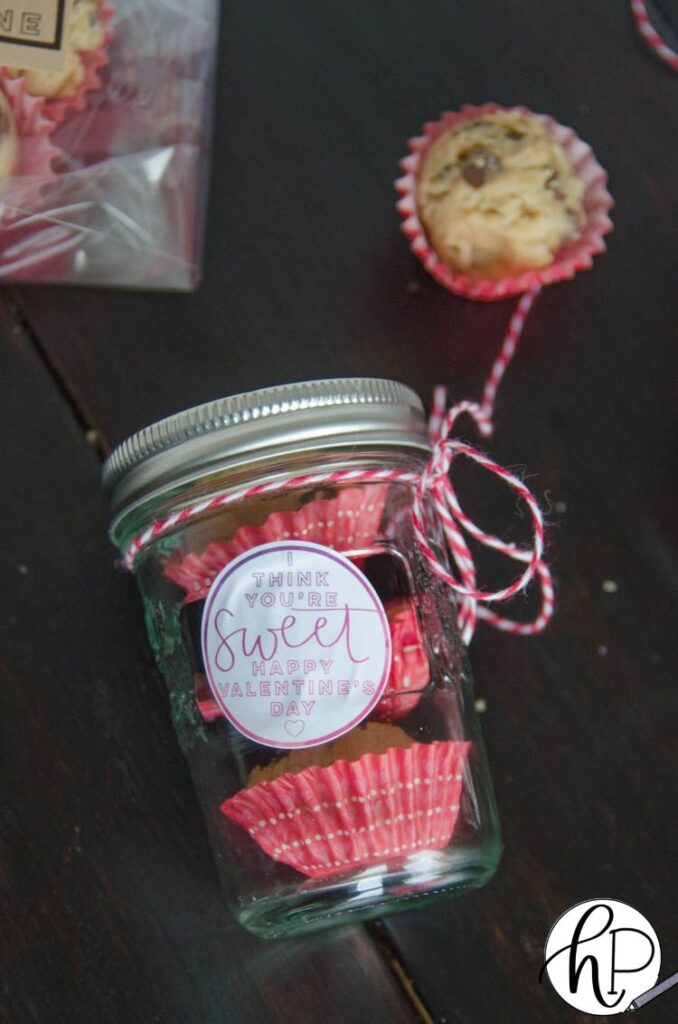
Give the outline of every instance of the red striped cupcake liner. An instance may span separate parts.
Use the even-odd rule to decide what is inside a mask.
[[[354,762],[338,761],[327,767],[312,766],[298,773],[287,773],[270,782],[263,782],[239,792],[222,804],[221,811],[232,821],[243,828],[267,855],[311,878],[322,878],[333,874],[401,860],[416,853],[439,850],[449,845],[459,815],[464,767],[470,746],[469,742],[439,741],[428,744],[416,743],[407,748],[392,748],[382,754],[366,754]]]
[[[434,279],[455,294],[482,301],[496,301],[526,292],[538,286],[572,278],[577,271],[590,268],[594,256],[605,251],[604,237],[613,227],[609,214],[613,200],[607,189],[607,173],[597,161],[591,147],[580,139],[572,129],[561,125],[548,115],[534,113],[524,106],[505,108],[495,103],[486,103],[479,106],[465,105],[459,112],[445,112],[438,121],[424,124],[421,135],[408,140],[409,155],[399,162],[404,174],[394,183],[400,198],[396,205],[402,219],[401,228],[410,241],[410,248]],[[416,198],[418,176],[425,157],[432,143],[451,127],[464,121],[505,109],[533,118],[544,126],[564,149],[575,172],[584,184],[583,205],[586,218],[580,237],[561,250],[547,267],[527,270],[514,276],[505,276],[498,280],[472,279],[442,262],[429,242],[418,214]]]
[[[369,548],[377,535],[383,514],[388,485],[380,484],[363,487],[351,487],[341,490],[336,497],[311,501],[298,510],[272,513],[261,526],[248,525],[241,527],[230,541],[212,541],[201,554],[190,553],[179,560],[169,559],[164,566],[164,575],[186,592],[185,603],[204,599],[218,574],[228,563],[241,554],[265,543],[289,539],[310,541],[321,544],[340,552]]]

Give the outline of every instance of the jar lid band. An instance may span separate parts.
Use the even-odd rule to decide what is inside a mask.
[[[255,459],[279,464],[293,455],[298,459],[319,451],[343,449],[352,452],[385,448],[415,451],[419,457],[430,454],[424,409],[416,392],[395,381],[372,378],[343,378],[286,384],[227,397],[177,413],[134,434],[115,449],[103,465],[103,485],[111,492],[114,521],[118,524],[137,508],[164,504],[168,494],[215,474],[250,466]]]

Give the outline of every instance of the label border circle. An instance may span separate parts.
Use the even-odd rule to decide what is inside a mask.
[[[392,645],[387,616],[382,601],[371,583],[364,574],[360,572],[346,556],[324,545],[306,541],[284,540],[258,545],[236,557],[221,570],[214,580],[207,595],[201,621],[201,649],[206,678],[211,693],[224,716],[238,732],[260,745],[275,749],[293,749],[310,748],[330,742],[345,734],[358,725],[372,712],[385,691],[392,664]],[[242,726],[224,704],[221,696],[211,677],[210,662],[207,652],[207,629],[211,610],[223,583],[231,574],[248,562],[273,549],[282,551],[289,550],[317,552],[334,561],[353,575],[369,596],[378,614],[385,645],[385,658],[381,678],[370,701],[363,710],[346,725],[312,742],[273,742],[259,736]]]

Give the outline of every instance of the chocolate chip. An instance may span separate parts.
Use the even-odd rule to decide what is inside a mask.
[[[550,174],[545,183],[545,187],[550,190],[558,201],[562,202],[566,199],[566,194],[560,186],[560,178],[557,171],[553,170]]]
[[[508,129],[506,132],[506,137],[513,141],[520,141],[524,137],[524,133],[521,132],[515,129]]]
[[[485,184],[489,178],[498,172],[501,167],[501,162],[496,153],[489,149],[482,147],[477,147],[470,151],[461,161],[461,174],[465,181],[474,188],[479,188]]]

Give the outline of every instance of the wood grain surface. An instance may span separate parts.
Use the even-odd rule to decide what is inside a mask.
[[[586,1021],[537,980],[546,934],[559,913],[579,900],[602,896],[627,900],[648,916],[662,941],[664,976],[678,967],[676,912],[676,594],[678,590],[676,264],[677,77],[646,50],[623,3],[537,4],[529,0],[260,3],[225,5],[204,285],[192,297],[22,286],[0,294],[4,509],[2,617],[0,875],[2,879],[0,1020],[12,1023],[179,1022],[433,1021],[468,1024]],[[615,232],[592,270],[544,292],[533,309],[519,354],[502,387],[490,452],[506,465],[527,467],[528,481],[548,509],[550,555],[558,586],[558,613],[547,634],[527,641],[480,629],[470,649],[507,848],[497,877],[486,890],[379,922],[271,944],[254,939],[233,923],[221,899],[200,813],[173,734],[161,681],[151,662],[133,581],[113,571],[98,473],[99,452],[155,418],[223,394],[283,381],[344,374],[390,376],[414,386],[425,400],[439,381],[457,398],[476,396],[514,304],[484,306],[450,296],[425,275],[399,231],[392,185],[409,136],[441,110],[488,99],[528,105],[576,128],[610,173]],[[479,519],[496,527],[495,490],[469,473],[463,495]],[[676,1021],[678,997],[670,993],[641,1012],[650,1024]]]

